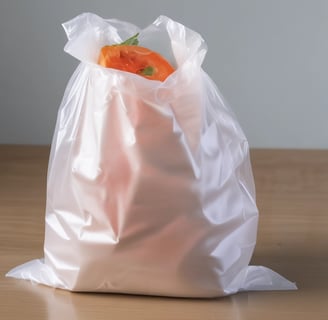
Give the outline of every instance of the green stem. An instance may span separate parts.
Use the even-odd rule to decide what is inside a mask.
[[[139,43],[138,39],[139,33],[136,34],[124,41],[125,42],[120,43],[120,45],[138,45]]]

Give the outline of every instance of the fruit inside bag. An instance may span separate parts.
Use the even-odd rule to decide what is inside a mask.
[[[217,297],[245,290],[285,290],[296,289],[295,285],[268,268],[249,265],[256,241],[258,215],[247,141],[235,117],[224,101],[215,85],[201,67],[206,51],[206,45],[199,34],[164,16],[160,16],[153,24],[142,30],[128,23],[116,20],[105,20],[93,14],[85,13],[64,24],[69,40],[64,50],[81,61],[67,87],[59,112],[51,150],[48,173],[44,259],[33,260],[10,271],[7,276],[29,280],[46,285],[73,291],[112,292],[185,297]],[[145,52],[160,54],[148,65],[136,58],[134,69],[123,69],[120,60],[111,65],[110,59],[120,57],[122,52],[124,57]],[[156,69],[158,61],[166,66],[164,74]],[[133,42],[137,33],[139,43]],[[133,40],[124,44],[127,39]]]
[[[98,64],[105,67],[112,68],[137,74],[146,78],[146,79],[153,80],[164,81],[168,76],[174,72],[174,69],[168,61],[159,54],[147,48],[139,46],[138,33],[120,44],[118,44],[105,46],[101,49],[98,61]]]

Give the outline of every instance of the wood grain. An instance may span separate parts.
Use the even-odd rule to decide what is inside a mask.
[[[0,319],[66,319],[70,320],[81,319],[229,319],[324,319],[328,319],[328,236],[328,150],[252,150],[251,154],[254,174],[257,190],[257,201],[260,212],[260,219],[257,246],[251,263],[270,267],[298,284],[300,290],[289,292],[249,292],[218,299],[180,299],[108,294],[76,294],[32,284],[28,282],[5,278],[4,274],[11,268],[26,261],[42,256],[44,231],[45,188],[49,147],[37,146],[10,146],[2,145],[0,152]]]

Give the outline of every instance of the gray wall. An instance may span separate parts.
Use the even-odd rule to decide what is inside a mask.
[[[313,148],[328,148],[328,130],[326,125],[328,117],[328,2],[324,0],[206,0],[199,1],[193,0],[140,0],[136,1],[118,0],[0,0],[0,143],[39,144],[50,144],[56,118],[56,114],[67,82],[78,62],[63,52],[66,39],[60,24],[83,12],[93,12],[107,18],[115,17],[145,27],[161,14],[170,16],[202,34],[207,42],[209,49],[203,68],[210,74],[237,115],[252,147]]]

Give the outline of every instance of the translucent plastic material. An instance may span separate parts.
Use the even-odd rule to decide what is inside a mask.
[[[85,13],[64,24],[68,39],[65,51],[81,61],[68,85],[60,108],[51,151],[48,175],[44,259],[31,261],[10,271],[7,275],[73,291],[114,292],[187,297],[216,297],[244,290],[296,289],[295,285],[267,268],[248,265],[256,242],[258,216],[247,141],[236,119],[211,80],[200,67],[207,51],[201,35],[162,15],[150,26],[141,31],[133,25],[115,20],[105,20],[93,14]],[[140,31],[140,44],[160,52],[177,68],[164,82],[149,80],[131,73],[100,67],[96,63],[102,45],[120,42]]]

